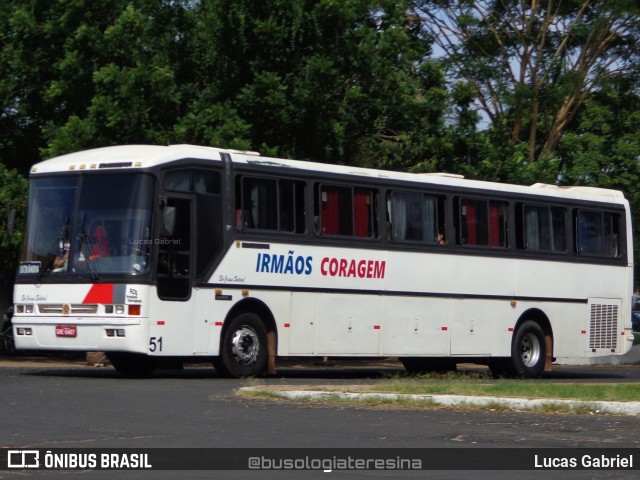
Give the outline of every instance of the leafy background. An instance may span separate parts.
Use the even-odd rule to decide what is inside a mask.
[[[476,1],[412,0],[61,0],[0,0],[0,245],[0,261],[7,277],[15,266],[25,214],[26,178],[31,165],[52,156],[86,148],[127,143],[190,143],[259,151],[263,154],[325,162],[418,172],[446,171],[477,179],[528,184],[538,182],[620,188],[631,201],[636,221],[640,210],[639,174],[640,146],[640,10],[635,0]],[[17,235],[7,236],[6,213],[17,209]]]

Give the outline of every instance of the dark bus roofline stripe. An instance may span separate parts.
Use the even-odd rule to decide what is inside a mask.
[[[371,295],[395,297],[416,297],[450,299],[465,299],[490,300],[545,302],[571,303],[588,304],[588,298],[533,297],[531,296],[491,295],[487,294],[464,294],[441,292],[427,292],[380,290],[354,289],[334,289],[307,287],[272,286],[258,285],[246,285],[214,283],[212,284],[203,284],[197,285],[201,288],[242,290],[271,291],[287,291],[299,293],[313,292],[335,294]]]

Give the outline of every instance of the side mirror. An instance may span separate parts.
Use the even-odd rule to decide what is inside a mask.
[[[172,206],[166,206],[163,211],[163,225],[162,234],[170,237],[174,235],[175,225],[176,208]]]

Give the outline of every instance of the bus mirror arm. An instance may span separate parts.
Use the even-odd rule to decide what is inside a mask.
[[[15,209],[11,209],[8,213],[7,218],[7,230],[9,237],[12,237],[14,233],[15,218],[16,214],[16,210]]]
[[[173,207],[166,207],[162,212],[163,226],[163,230],[162,234],[173,238],[175,231],[175,226],[176,208],[172,206]]]

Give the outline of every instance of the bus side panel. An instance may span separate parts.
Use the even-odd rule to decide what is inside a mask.
[[[441,355],[449,355],[450,332],[449,325],[449,307],[451,300],[439,298],[397,297],[385,297],[385,318],[382,324],[381,355]]]
[[[342,294],[322,293],[318,295],[318,303],[317,354],[356,355],[377,355],[380,350],[380,335],[383,318],[383,301],[380,295]]]
[[[556,299],[563,301],[586,301],[589,297],[613,298],[622,299],[621,294],[627,291],[627,276],[626,267],[575,263],[571,264],[560,262],[525,260],[517,260],[516,277],[516,294],[520,296],[551,300]]]
[[[318,294],[305,292],[294,292],[292,296],[291,318],[289,332],[288,352],[292,354],[307,355],[311,355],[315,353],[315,343],[316,331],[318,320]],[[283,345],[284,341],[280,338],[279,345]]]
[[[561,364],[564,358],[581,358],[626,353],[630,347],[624,337],[630,309],[629,300],[619,295],[628,291],[628,270],[625,266],[580,264],[567,265],[566,263],[517,260],[517,291],[519,295],[538,298],[538,302],[532,303],[532,308],[540,309],[549,318],[554,336],[554,355]]]
[[[499,347],[510,347],[510,337],[508,329],[513,323],[515,315],[509,301],[505,300],[458,299],[452,302],[451,317],[451,355],[487,355],[500,356],[508,350]]]
[[[197,352],[194,346],[194,332],[198,331],[202,319],[196,318],[196,308],[198,297],[194,291],[188,301],[160,300],[153,288],[149,327],[148,354],[162,356],[190,356]]]

